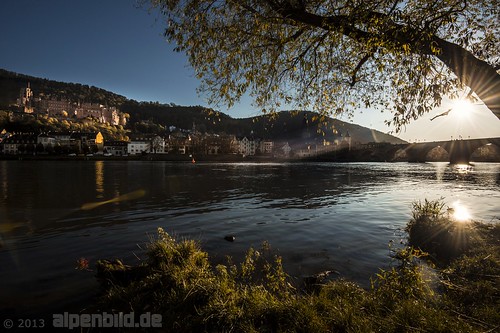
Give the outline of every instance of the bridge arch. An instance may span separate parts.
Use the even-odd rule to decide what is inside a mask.
[[[482,162],[496,162],[500,161],[500,146],[494,143],[488,143],[484,145],[477,148],[472,152],[471,157],[470,156],[471,161]]]
[[[408,155],[406,151],[406,148],[398,148],[400,149],[396,150],[393,156],[392,161],[398,162],[401,161],[408,161]]]
[[[425,159],[427,161],[437,162],[448,161],[450,160],[450,155],[448,151],[442,147],[443,146],[438,145],[427,152]]]
[[[429,143],[412,144],[407,147],[405,151],[407,155],[409,162],[420,162],[435,161],[434,157],[437,155],[446,155],[448,161],[450,154],[449,147],[445,146],[445,142],[431,142]]]

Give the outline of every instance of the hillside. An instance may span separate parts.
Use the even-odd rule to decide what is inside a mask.
[[[245,120],[248,126],[253,126],[254,132],[257,136],[268,137],[272,139],[285,139],[290,141],[299,139],[331,140],[341,136],[350,135],[353,143],[384,142],[397,144],[406,142],[396,137],[358,125],[331,118],[320,121],[318,116],[315,112],[305,111],[297,112],[283,111],[276,114],[276,119],[272,120],[265,116],[261,116]]]
[[[19,97],[20,89],[26,88],[28,83],[37,96],[56,99],[63,98],[75,102],[88,102],[104,104],[111,106],[119,106],[128,99],[126,97],[92,86],[84,85],[76,83],[68,83],[45,79],[35,77],[16,73],[0,69],[0,108],[8,108],[9,105],[14,104]]]
[[[281,111],[272,118],[264,115],[256,117],[243,119],[236,119],[219,112],[199,106],[180,106],[172,104],[161,104],[157,102],[138,102],[117,94],[96,87],[74,83],[65,83],[16,73],[0,69],[0,109],[8,109],[11,105],[16,103],[20,89],[25,88],[29,82],[36,97],[64,98],[73,101],[90,102],[119,107],[121,111],[130,114],[127,129],[132,132],[168,134],[171,126],[182,129],[190,130],[195,126],[197,131],[203,132],[232,134],[239,136],[245,136],[252,135],[273,140],[304,141],[312,141],[333,140],[348,133],[351,137],[352,142],[364,143],[373,142],[404,143],[401,139],[381,132],[357,125],[330,118],[320,123],[315,113],[306,111],[298,112]]]
[[[235,119],[223,113],[218,113],[200,106],[172,106],[163,104],[131,101],[127,101],[121,107],[122,111],[130,114],[131,127],[138,132],[149,132],[168,131],[169,126],[186,129],[192,129],[194,124],[198,131],[204,132],[233,134],[239,136],[248,136],[253,132],[254,136],[268,139],[294,141],[299,140],[312,141],[333,140],[338,137],[349,134],[353,143],[384,142],[397,144],[406,142],[397,137],[357,125],[330,118],[326,119],[321,125],[316,113],[308,111],[297,112],[283,111],[276,114],[274,118],[265,115],[242,119]]]

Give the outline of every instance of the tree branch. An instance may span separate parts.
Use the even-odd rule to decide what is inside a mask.
[[[382,45],[392,45],[406,49],[411,44],[410,52],[421,55],[428,55],[435,56],[449,68],[460,80],[464,84],[470,87],[496,116],[500,119],[500,75],[496,72],[496,68],[484,61],[477,58],[469,51],[457,44],[448,42],[433,34],[429,35],[427,31],[395,23],[388,15],[370,10],[363,18],[365,24],[369,24],[372,19],[383,20],[386,30],[370,33],[358,28],[352,23],[354,19],[348,15],[321,16],[296,7],[287,2],[287,5],[278,6],[274,3],[271,8],[285,19],[330,31],[341,33],[360,43],[365,43],[370,40],[379,40]]]
[[[357,75],[357,73],[366,62],[370,59],[373,54],[374,53],[368,53],[361,59],[354,70],[354,71],[351,77],[351,82],[348,84],[352,87],[354,86],[357,81],[356,77]]]

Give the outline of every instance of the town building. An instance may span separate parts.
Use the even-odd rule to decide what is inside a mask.
[[[165,141],[165,152],[171,154],[181,154],[183,155],[188,153],[192,153],[192,147],[193,141],[191,135],[184,133],[180,131],[172,132]]]
[[[71,144],[71,138],[72,132],[49,132],[48,135],[55,138],[56,142],[60,145],[69,147]]]
[[[238,153],[243,155],[244,156],[252,156],[256,154],[259,147],[260,140],[252,136],[248,137],[244,136],[246,137],[238,138],[239,147],[238,148]]]
[[[81,132],[72,132],[70,138],[70,145],[76,148],[78,152],[89,153],[103,153],[104,140],[103,135],[99,132],[87,132],[89,133]]]
[[[128,144],[127,149],[127,154],[134,155],[148,153],[165,153],[165,143],[164,139],[157,135],[153,134],[141,134],[131,138],[131,140]]]
[[[53,147],[56,145],[57,141],[55,137],[45,133],[44,133],[37,135],[37,144],[41,144],[46,151],[48,147]]]
[[[240,150],[240,145],[239,141],[237,137],[233,135],[230,139],[229,149],[232,154],[238,154]]]
[[[103,151],[104,155],[120,156],[124,156],[128,154],[128,141],[105,141]]]
[[[261,142],[260,140],[259,147],[260,151],[262,154],[269,155],[273,154],[274,144],[274,142],[270,140],[262,140]]]
[[[37,142],[37,135],[30,133],[22,133],[20,134],[15,134],[3,140],[2,145],[3,143],[3,150],[4,154],[8,154],[13,155],[27,153],[35,153],[36,146]]]
[[[27,133],[14,134],[2,139],[1,144],[3,153],[12,155],[19,154],[42,153],[49,153],[54,152],[56,147],[62,151],[78,153],[98,153],[103,151],[104,138],[100,132],[94,133],[68,132],[51,132],[39,134]]]

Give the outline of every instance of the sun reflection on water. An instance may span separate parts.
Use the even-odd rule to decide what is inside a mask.
[[[457,200],[452,204],[453,210],[453,216],[456,220],[461,222],[465,222],[471,219],[471,215],[467,208]]]
[[[458,164],[454,166],[455,170],[460,174],[466,174],[472,172],[474,168],[473,167],[472,165],[466,164]]]

